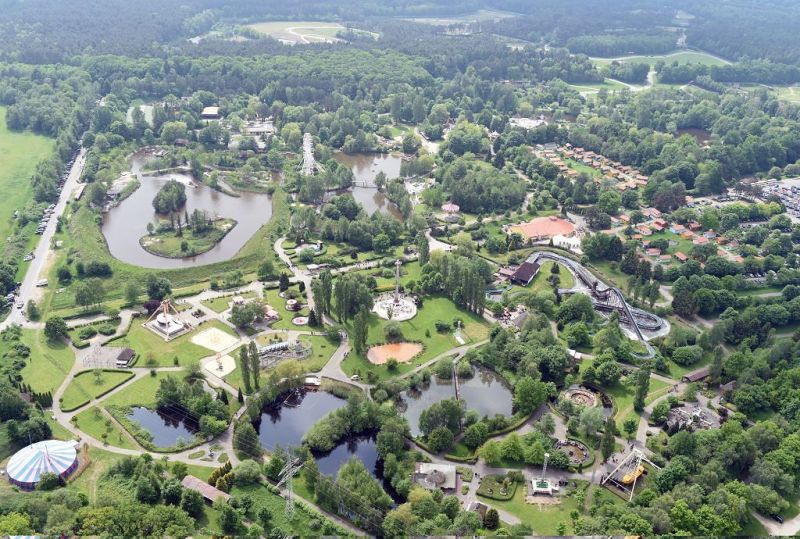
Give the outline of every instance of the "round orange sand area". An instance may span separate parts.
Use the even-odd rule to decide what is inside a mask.
[[[373,347],[368,350],[367,357],[372,364],[379,365],[385,364],[389,358],[394,358],[399,363],[404,363],[409,361],[424,350],[422,345],[414,343],[392,343]]]

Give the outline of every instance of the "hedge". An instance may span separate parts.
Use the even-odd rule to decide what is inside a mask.
[[[513,499],[517,488],[517,482],[512,481],[507,494],[505,495],[499,493],[499,490],[502,485],[502,480],[504,476],[487,475],[482,478],[481,483],[477,490],[477,495],[487,498],[499,501],[507,501]],[[484,485],[487,480],[491,480],[494,484],[498,492],[489,493],[484,490]],[[498,477],[501,477],[500,481],[497,480]],[[487,484],[486,488],[488,488]]]

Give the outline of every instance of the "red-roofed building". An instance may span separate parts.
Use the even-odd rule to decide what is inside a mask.
[[[704,245],[708,244],[710,240],[707,238],[703,236],[698,236],[693,240],[693,244],[696,245]]]
[[[688,258],[684,253],[680,252],[676,252],[675,254],[675,258],[682,263],[687,261]]]

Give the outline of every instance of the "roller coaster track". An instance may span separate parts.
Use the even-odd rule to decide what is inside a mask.
[[[588,291],[596,310],[606,312],[616,311],[620,313],[622,322],[632,328],[638,339],[647,350],[646,355],[636,355],[643,359],[653,358],[655,351],[642,333],[642,329],[649,330],[657,330],[663,327],[663,322],[659,317],[640,309],[635,308],[629,305],[618,288],[608,286],[597,278],[582,265],[571,259],[553,252],[545,251],[540,251],[532,254],[527,261],[531,263],[536,263],[543,259],[559,263],[568,268]],[[568,294],[578,290],[567,290]]]

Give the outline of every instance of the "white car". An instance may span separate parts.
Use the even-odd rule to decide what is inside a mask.
[[[16,308],[18,309],[22,309],[24,306],[24,302],[21,300],[19,300],[16,304]]]

